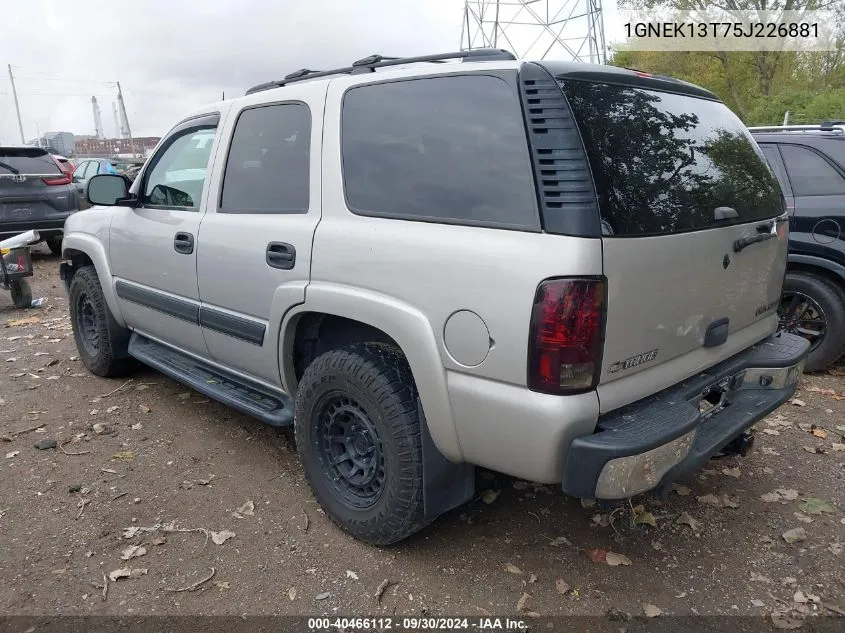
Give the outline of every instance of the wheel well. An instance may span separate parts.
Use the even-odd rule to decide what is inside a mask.
[[[831,283],[841,291],[845,292],[845,280],[837,274],[827,269],[809,264],[799,263],[789,263],[787,269],[787,273],[801,273],[810,274],[821,278]]]
[[[356,343],[375,342],[389,344],[401,349],[394,339],[383,331],[363,322],[334,315],[319,313],[306,313],[301,315],[296,326],[293,354],[294,368],[297,381],[299,381],[310,363],[320,355],[330,350]]]
[[[94,264],[91,258],[84,252],[73,249],[65,249],[62,256],[63,262],[61,265],[61,277],[69,291],[73,275],[80,269],[86,266],[93,266]]]

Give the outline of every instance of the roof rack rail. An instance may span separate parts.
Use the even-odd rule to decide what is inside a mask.
[[[826,121],[820,124],[794,125],[748,126],[750,132],[776,133],[793,132],[832,132],[840,134],[845,134],[845,121]]]
[[[404,58],[396,57],[387,57],[376,54],[355,61],[351,66],[332,70],[318,71],[307,69],[301,69],[286,75],[283,79],[264,83],[254,86],[246,91],[246,95],[283,86],[300,81],[341,74],[356,74],[366,72],[374,72],[378,68],[415,63],[442,63],[449,60],[476,61],[508,60],[512,61],[517,59],[514,54],[504,49],[480,48],[464,51]]]

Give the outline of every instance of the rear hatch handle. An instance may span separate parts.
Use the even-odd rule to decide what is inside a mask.
[[[771,239],[777,236],[775,229],[776,225],[776,221],[757,225],[756,228],[757,234],[752,236],[748,236],[740,238],[734,241],[733,247],[734,253],[739,253],[748,246]]]

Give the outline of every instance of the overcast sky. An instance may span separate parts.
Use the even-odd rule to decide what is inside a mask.
[[[13,65],[26,140],[36,138],[36,132],[65,130],[78,134],[94,134],[91,95],[98,97],[106,136],[116,135],[112,106],[116,93],[115,81],[121,82],[132,132],[136,136],[160,136],[186,112],[221,97],[224,90],[227,97],[241,96],[248,86],[277,78],[302,67],[316,69],[337,67],[373,53],[404,56],[460,49],[464,0],[29,0],[4,2],[0,26],[0,144],[18,144],[20,140],[6,64]],[[517,46],[528,47],[528,32],[514,34]],[[615,1],[605,2],[606,23],[612,16]],[[500,40],[499,47],[513,48]]]

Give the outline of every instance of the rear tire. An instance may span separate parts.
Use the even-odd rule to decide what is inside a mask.
[[[25,309],[30,307],[32,303],[32,292],[31,287],[26,279],[15,280],[9,282],[9,286],[13,303],[18,309]]]
[[[136,367],[136,363],[127,353],[130,332],[116,322],[105,300],[95,268],[90,265],[78,270],[73,276],[69,291],[70,312],[73,334],[80,357],[88,370],[95,375],[103,377],[114,377],[127,374]]]
[[[45,240],[47,245],[51,252],[55,256],[61,256],[62,252],[62,237],[58,238],[52,238]]]
[[[377,545],[387,545],[402,540],[425,526],[423,494],[423,463],[420,422],[415,385],[406,359],[395,347],[368,342],[323,353],[308,366],[299,385],[295,406],[295,433],[297,448],[308,481],[316,498],[329,517],[344,530],[360,540]]]
[[[845,354],[845,291],[826,279],[809,273],[799,272],[789,272],[786,277],[779,312],[781,329],[804,337],[811,341],[811,349],[808,356],[806,370],[810,372],[823,371]]]

